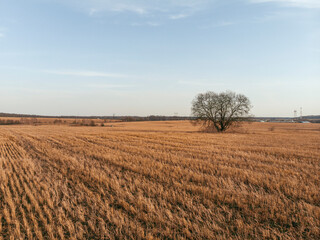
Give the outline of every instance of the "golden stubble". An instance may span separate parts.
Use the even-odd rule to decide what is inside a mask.
[[[201,133],[187,121],[179,122],[160,122],[114,123],[101,127],[87,127],[56,125],[33,126],[29,125],[7,126],[0,126],[0,239],[267,239],[318,239],[320,235],[320,125],[314,124],[274,123],[252,123],[232,132],[221,134]]]

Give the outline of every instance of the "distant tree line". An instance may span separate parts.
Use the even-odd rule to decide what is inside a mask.
[[[121,120],[125,122],[138,121],[172,121],[187,120],[191,120],[195,119],[192,117],[188,117],[170,116],[164,116],[156,115],[153,115],[145,117],[134,116],[130,116],[120,117],[119,120]]]
[[[18,120],[11,120],[9,119],[5,120],[1,119],[0,121],[0,125],[17,125],[22,123]]]
[[[78,120],[85,119],[106,119],[110,120],[111,119],[125,121],[160,121],[181,120],[191,120],[195,119],[193,117],[185,116],[171,116],[155,115],[151,115],[146,117],[136,116],[54,116],[36,115],[20,114],[0,113],[0,117],[5,117],[26,118],[33,118],[31,119],[40,118],[44,118],[65,119],[80,119]],[[61,122],[56,122],[56,124],[63,123]]]

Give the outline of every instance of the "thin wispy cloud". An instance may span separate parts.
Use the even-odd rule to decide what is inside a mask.
[[[145,7],[141,6],[137,6],[130,4],[118,4],[113,7],[109,9],[106,9],[115,12],[130,12],[142,15],[142,14],[146,14],[148,11]]]
[[[98,77],[117,78],[125,78],[129,77],[128,75],[113,73],[102,72],[90,71],[65,71],[47,70],[42,71],[42,72],[51,74],[67,76],[87,77]]]
[[[142,4],[138,2],[136,2],[125,0],[116,0],[118,1],[112,0],[54,0],[61,3],[81,10],[86,12],[91,16],[97,14],[95,13],[108,12],[115,12],[122,13],[126,12],[138,14],[143,14],[147,13],[148,9],[146,5],[147,4]]]
[[[130,13],[139,16],[154,18],[157,17],[165,17],[172,20],[183,19],[191,16],[195,13],[199,12],[213,6],[217,3],[226,1],[224,0],[148,0],[150,1],[142,0],[54,0],[63,4],[71,6],[86,12],[88,15],[93,16],[96,14],[107,13]],[[320,8],[320,0],[241,0],[245,3],[259,4],[260,3],[272,3],[279,4],[283,6],[310,8]]]
[[[5,34],[0,32],[0,38],[2,38],[6,35]]]
[[[298,7],[307,8],[320,8],[320,1],[318,0],[249,0],[249,2],[254,3],[275,3],[280,4],[284,6]]]
[[[150,1],[142,0],[78,0],[71,0],[67,1],[63,0],[55,0],[61,3],[72,6],[85,11],[90,15],[94,15],[98,13],[108,12],[119,13],[131,13],[140,16],[145,16],[154,17],[158,15],[161,16],[166,16],[170,19],[179,19],[184,18],[189,16],[193,13],[205,8],[209,4],[211,4],[218,0],[148,0]],[[186,12],[189,14],[181,14]]]
[[[173,20],[182,19],[190,16],[190,14],[177,14],[175,15],[171,15],[169,18]]]

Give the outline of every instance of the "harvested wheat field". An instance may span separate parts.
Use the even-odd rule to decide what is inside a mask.
[[[253,123],[243,127],[241,131],[222,134],[211,134],[198,132],[189,122],[140,122],[138,123],[117,123],[103,127],[37,126],[0,126],[0,239],[320,239],[320,124]]]

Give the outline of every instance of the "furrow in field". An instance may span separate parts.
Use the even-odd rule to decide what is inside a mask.
[[[196,192],[199,190],[196,189],[193,191],[197,191],[192,193],[200,193],[202,190],[200,189],[199,188],[200,192]],[[129,160],[131,159],[128,160],[129,162],[133,162],[135,160],[133,159]],[[148,178],[149,177],[153,174],[148,174]],[[154,179],[157,181],[159,181],[159,179],[157,178]],[[238,195],[234,194],[233,193],[234,197],[238,197],[236,196]],[[134,173],[142,174],[138,172],[140,171]],[[146,165],[144,164],[140,164],[144,166]],[[225,199],[222,200],[225,202]],[[126,166],[122,166],[122,168],[124,167]],[[232,202],[229,203],[232,204]]]
[[[314,134],[302,142],[297,138],[290,139],[292,135],[264,132],[257,134],[210,134],[162,131],[139,131],[124,129],[51,127],[25,127],[13,128],[7,127],[0,132],[0,181],[0,234],[6,237],[13,234],[35,239],[92,239],[149,238],[153,237],[175,239],[195,238],[210,239],[215,235],[217,239],[236,238],[281,238],[286,239],[304,236],[311,239],[320,234],[316,227],[320,225],[320,213],[318,184],[319,166],[319,149],[314,142],[320,139]],[[298,137],[306,136],[302,131]],[[16,226],[18,218],[20,229]]]
[[[302,192],[297,195],[295,190],[300,178],[301,174],[297,174],[300,169],[287,169],[287,167],[281,166],[282,172],[279,172],[279,168],[273,166],[261,164],[263,158],[260,154],[255,156],[249,155],[245,155],[240,158],[239,154],[235,157],[226,157],[222,155],[214,159],[210,163],[197,159],[189,159],[184,156],[169,153],[160,149],[156,151],[142,149],[136,146],[122,146],[119,144],[113,146],[108,142],[104,142],[104,145],[100,143],[97,147],[93,141],[87,144],[87,148],[81,145],[73,151],[78,152],[82,152],[89,157],[96,157],[100,158],[104,155],[119,155],[119,152],[124,154],[130,164],[144,166],[156,167],[158,161],[162,169],[164,165],[173,165],[168,167],[170,173],[179,167],[179,172],[183,166],[185,170],[182,174],[182,176],[188,175],[188,176],[193,175],[199,179],[201,178],[205,183],[216,182],[211,180],[214,177],[235,178],[236,183],[239,181],[259,188],[263,190],[279,192],[283,191],[281,185],[275,183],[281,183],[280,179],[289,174],[293,178],[291,181],[283,182],[286,187],[285,191],[288,196],[294,194],[294,197],[301,199]],[[318,200],[318,196],[317,191],[310,195],[315,199],[303,199],[306,201],[311,203]],[[251,163],[247,161],[245,157],[249,158],[253,161],[257,162],[254,168],[250,167]],[[62,149],[67,147],[58,143],[58,148]],[[263,175],[257,172],[257,168],[265,173]],[[138,158],[147,160],[145,162],[137,161]],[[281,160],[275,158],[274,162],[279,162],[280,165]],[[131,159],[131,156],[136,156],[137,158]],[[220,164],[220,162],[224,162],[227,164]],[[85,149],[90,149],[90,153]],[[244,161],[239,161],[239,159],[244,159]],[[273,186],[277,186],[277,188],[271,187]],[[181,176],[176,176],[180,178]],[[311,188],[315,186],[314,184]]]
[[[172,164],[177,164],[180,166],[185,166],[192,171],[198,170],[200,166],[202,170],[212,169],[207,167],[208,164],[213,164],[221,166],[225,165],[229,167],[234,167],[238,169],[250,169],[255,172],[265,172],[269,168],[272,176],[278,168],[284,169],[285,168],[291,171],[298,170],[301,168],[301,163],[290,163],[286,164],[286,158],[278,158],[267,156],[261,151],[250,154],[250,151],[227,151],[225,152],[210,146],[210,148],[207,147],[197,148],[196,152],[188,146],[189,150],[185,149],[179,150],[178,146],[173,152],[173,149],[164,149],[161,145],[151,146],[146,143],[139,142],[138,145],[127,144],[127,139],[123,139],[118,142],[114,143],[107,140],[103,142],[92,141],[88,141],[82,140],[87,143],[90,142],[99,145],[99,147],[112,149],[127,152],[127,153],[143,155],[151,157],[156,160],[159,159],[164,163],[166,158],[157,157],[158,154],[160,156],[164,154],[171,154],[175,157],[178,157],[177,161]],[[314,170],[314,166],[310,164],[307,164],[302,167],[308,171]],[[146,146],[145,148],[141,148],[141,146]],[[173,163],[170,160],[168,164]],[[189,165],[193,163],[193,167]],[[179,159],[185,160],[183,162]],[[228,158],[224,157],[228,155]]]
[[[72,178],[72,169],[73,163],[67,162],[69,161],[63,162],[64,161],[59,162],[58,159],[46,159],[46,155],[41,155],[37,150],[36,155],[37,159],[42,159],[42,163],[45,163],[45,166],[49,172],[52,167],[54,167],[53,171],[60,173],[59,175],[62,174],[61,179],[67,179],[71,180],[70,184],[71,183],[79,180],[75,178]],[[87,181],[83,181],[80,186],[76,187],[77,191],[81,192],[83,194],[88,193],[89,197],[94,197],[91,199],[99,199],[98,195],[97,195],[88,188],[83,188],[83,184],[88,184]],[[65,210],[69,213],[69,216],[72,216],[73,212],[71,212],[75,209],[68,209],[65,206]],[[57,168],[57,165],[52,163],[53,160],[58,160],[54,162],[57,162],[62,165],[61,168]],[[99,201],[91,205],[101,205],[100,207],[104,205],[104,202]],[[64,165],[69,165],[70,164],[69,170],[65,171]],[[114,216],[115,217],[110,218],[110,220],[118,218]],[[91,225],[91,228],[95,229],[93,225],[95,224]],[[29,144],[29,149],[33,149],[32,148]],[[109,224],[116,225],[115,223],[111,223]],[[87,199],[88,203],[89,202],[91,200]],[[90,189],[95,189],[91,187],[90,187]],[[67,189],[70,190],[75,191],[72,189]],[[90,210],[90,206],[89,204],[89,208]],[[92,209],[95,211],[97,210]],[[84,179],[87,180],[89,179]],[[69,205],[71,204],[66,204]]]
[[[73,173],[70,169],[68,173],[70,175],[72,175]],[[84,182],[89,182],[88,179],[83,179],[87,181]],[[117,197],[120,198],[124,196],[122,196]]]

